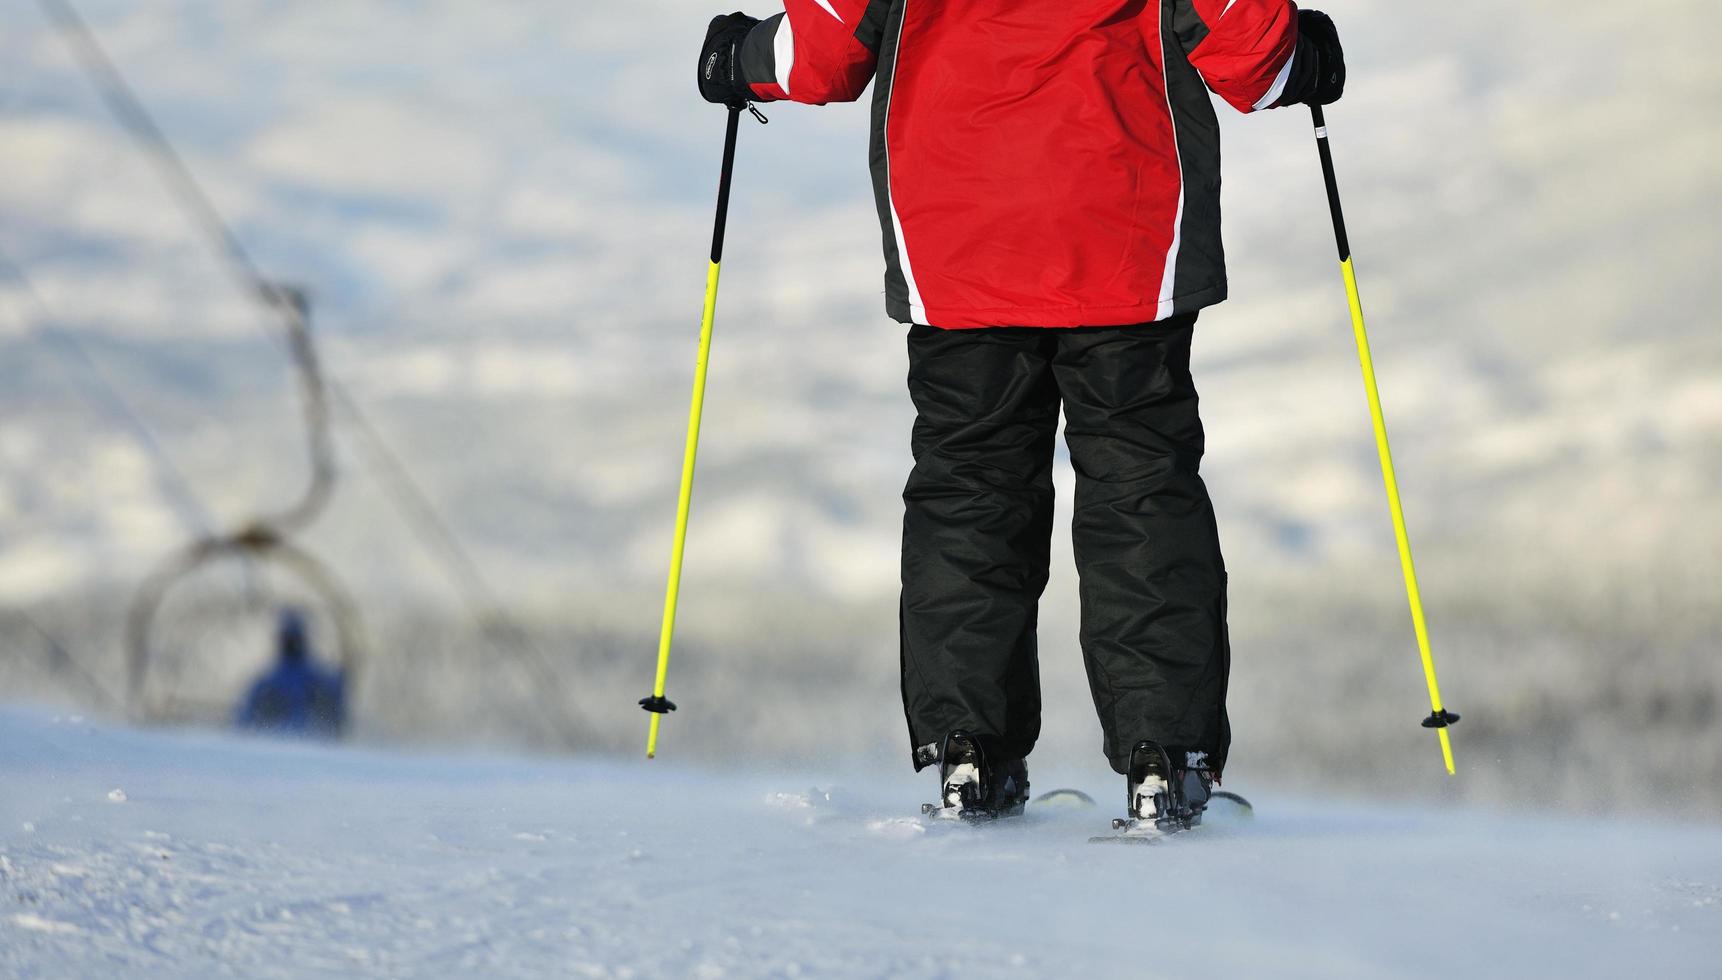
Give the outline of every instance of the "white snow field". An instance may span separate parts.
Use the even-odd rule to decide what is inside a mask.
[[[931,781],[902,774],[832,782],[824,775],[699,772],[668,760],[538,760],[410,755],[252,740],[211,733],[138,732],[10,707],[0,711],[0,975],[8,977],[366,976],[865,977],[1072,976],[1581,976],[1714,977],[1722,966],[1722,829],[1339,805],[1261,796],[1255,819],[1227,818],[1155,847],[1090,846],[1085,839],[1109,818],[1112,783],[1089,778],[1099,809],[1036,809],[1020,821],[988,828],[923,824],[915,812]]]

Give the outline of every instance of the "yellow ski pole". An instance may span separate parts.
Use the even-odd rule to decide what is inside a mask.
[[[1436,730],[1447,772],[1454,775],[1455,767],[1448,730],[1460,717],[1443,707],[1429,641],[1422,603],[1391,454],[1347,233],[1345,227],[1323,109],[1312,105],[1313,121],[1340,258],[1359,357],[1387,496],[1409,602],[1412,621],[1433,711],[1421,724]]]
[[[729,108],[721,170],[717,204],[682,471],[670,568],[662,621],[655,679],[652,696],[640,700],[639,705],[651,714],[647,745],[647,758],[655,757],[661,721],[665,713],[676,710],[676,705],[665,697],[668,666],[677,610],[709,358],[740,113],[744,107],[763,123],[766,119],[753,105],[731,104]]]

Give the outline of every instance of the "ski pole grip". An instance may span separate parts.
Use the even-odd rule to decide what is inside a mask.
[[[1329,142],[1324,112],[1321,106],[1311,105],[1311,113],[1336,242],[1340,261],[1344,263],[1350,259],[1351,251],[1340,199],[1336,173]]]

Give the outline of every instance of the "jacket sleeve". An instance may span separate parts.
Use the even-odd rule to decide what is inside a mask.
[[[1174,0],[1173,27],[1192,66],[1200,73],[1210,90],[1244,113],[1277,105],[1292,76],[1298,48],[1298,8],[1292,0]]]
[[[759,101],[791,100],[809,104],[857,100],[873,75],[890,0],[785,0],[785,12],[761,21],[746,37],[740,53],[741,75]]]

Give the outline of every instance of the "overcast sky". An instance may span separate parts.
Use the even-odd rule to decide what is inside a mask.
[[[266,270],[312,286],[332,366],[375,411],[480,556],[528,591],[599,581],[650,590],[663,572],[723,114],[694,97],[691,66],[710,8],[680,0],[592,9],[560,3],[83,2],[84,14]],[[1714,257],[1722,243],[1722,72],[1707,49],[1721,28],[1714,3],[1389,5],[1337,0],[1328,6],[1349,46],[1350,94],[1329,118],[1412,520],[1432,550],[1474,550],[1507,535],[1646,561],[1717,523],[1706,499],[1722,468],[1722,363]],[[894,589],[896,496],[908,461],[901,329],[884,319],[863,105],[767,108],[772,124],[744,128],[719,324],[692,575],[868,596]],[[1245,118],[1222,106],[1232,302],[1203,316],[1196,363],[1210,435],[1209,471],[1233,562],[1316,563],[1380,549],[1386,525],[1306,114],[1294,109]],[[112,122],[33,1],[0,0],[0,251],[26,268],[52,311],[87,338],[179,346],[158,356],[185,369],[136,375],[125,347],[107,365],[162,413],[195,400],[173,380],[202,365],[199,343],[259,372],[277,371],[267,329]],[[0,587],[21,596],[137,573],[184,536],[130,436],[62,380],[0,417]],[[196,424],[165,415],[159,433],[225,520],[261,509],[298,479],[291,386],[283,372],[258,391],[218,391]],[[416,567],[414,589],[438,587],[422,554],[367,567],[380,541],[410,552],[362,484],[326,528],[324,546],[381,575]],[[41,341],[40,315],[14,282],[0,280],[0,343],[17,352]]]

